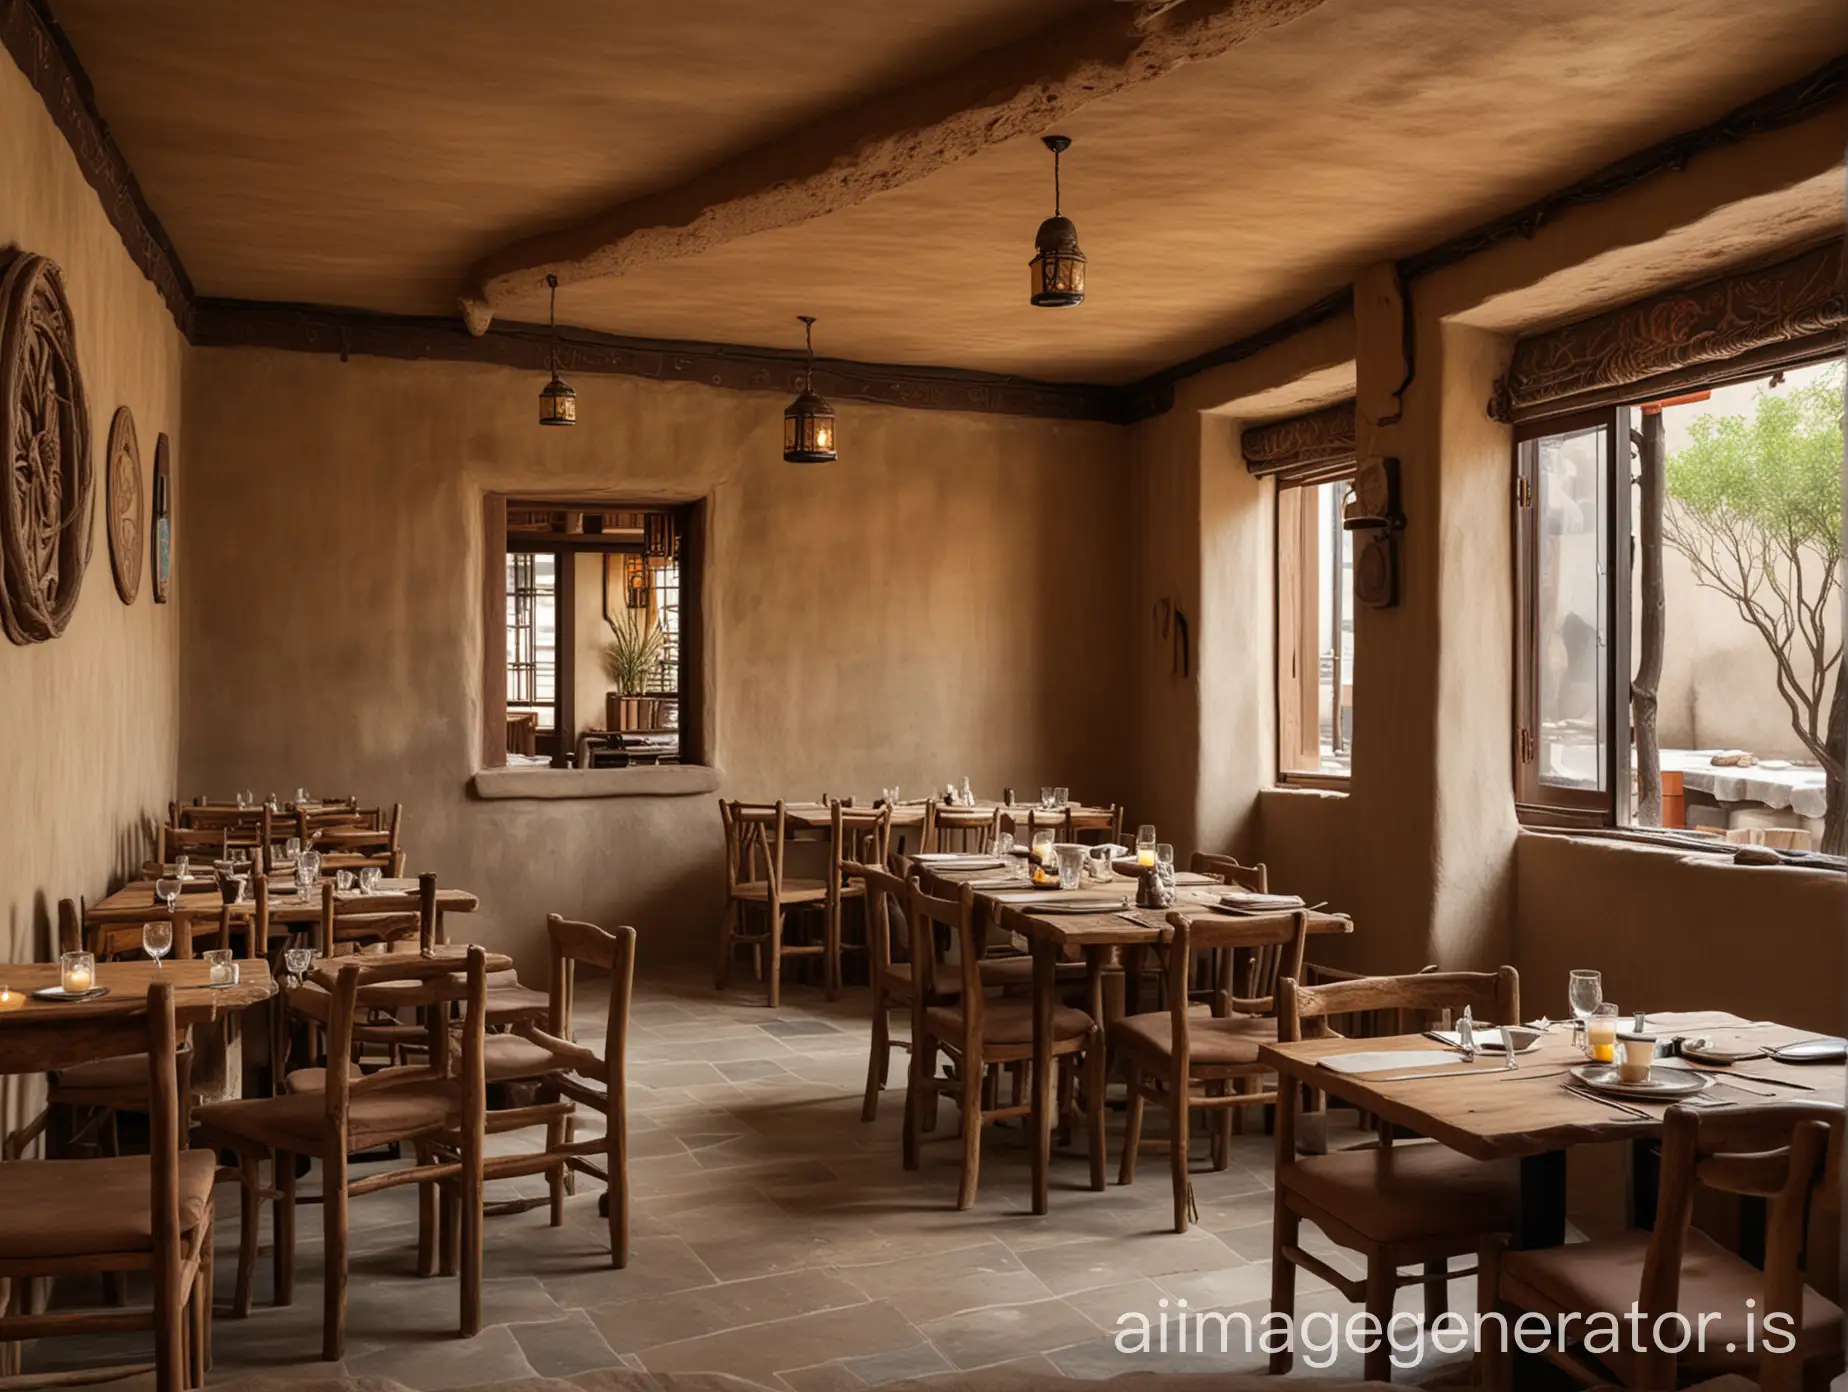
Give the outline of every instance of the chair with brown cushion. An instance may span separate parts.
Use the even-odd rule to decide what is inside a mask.
[[[1396,1292],[1404,1285],[1423,1284],[1427,1324],[1446,1310],[1447,1282],[1471,1271],[1448,1269],[1449,1258],[1476,1253],[1485,1233],[1514,1231],[1519,1215],[1519,1175],[1516,1161],[1477,1161],[1430,1140],[1396,1143],[1391,1127],[1383,1130],[1378,1145],[1312,1156],[1296,1154],[1301,1088],[1283,1088],[1277,1111],[1271,1312],[1293,1318],[1297,1267],[1317,1275],[1383,1323],[1390,1319]],[[1429,972],[1409,976],[1365,977],[1306,988],[1289,977],[1278,983],[1278,1033],[1285,1042],[1328,1036],[1330,1016],[1393,1010],[1433,1027],[1468,1006],[1482,1024],[1520,1022],[1519,975],[1506,965],[1495,972]],[[1331,1241],[1366,1258],[1365,1282],[1354,1280],[1301,1248],[1298,1234],[1306,1218]],[[1390,1381],[1392,1352],[1383,1342],[1363,1360],[1367,1380]],[[1292,1355],[1287,1349],[1271,1354],[1271,1372],[1288,1373]],[[1401,1275],[1401,1267],[1420,1266],[1417,1274]]]
[[[1287,976],[1300,975],[1308,915],[1302,911],[1237,918],[1172,912],[1168,915],[1171,936],[1165,951],[1167,1010],[1123,1017],[1110,1023],[1107,1033],[1113,1052],[1125,1062],[1128,1103],[1119,1184],[1133,1183],[1145,1103],[1151,1102],[1168,1112],[1175,1231],[1187,1232],[1193,1191],[1188,1174],[1191,1112],[1198,1109],[1228,1115],[1232,1108],[1276,1103],[1275,1092],[1243,1091],[1242,1083],[1264,1077],[1257,1051],[1278,1038],[1272,998],[1215,997],[1206,1015],[1193,1012],[1188,988],[1194,974],[1196,952],[1209,957],[1241,948],[1275,955]],[[1230,1161],[1222,1130],[1216,1128],[1211,1152],[1214,1170],[1224,1170]]]
[[[1490,1237],[1483,1245],[1478,1284],[1480,1312],[1513,1325],[1523,1312],[1539,1312],[1556,1329],[1567,1315],[1581,1334],[1572,1347],[1546,1349],[1545,1357],[1581,1383],[1653,1389],[1674,1388],[1682,1377],[1706,1379],[1729,1373],[1755,1377],[1761,1392],[1795,1392],[1804,1387],[1825,1387],[1843,1368],[1843,1311],[1807,1282],[1803,1252],[1810,1207],[1815,1199],[1838,1205],[1843,1118],[1840,1105],[1809,1101],[1777,1102],[1715,1110],[1680,1105],[1667,1110],[1664,1124],[1654,1229],[1538,1250],[1509,1250],[1505,1238]],[[1761,1271],[1691,1224],[1695,1191],[1699,1188],[1769,1200],[1764,1264]],[[1512,1363],[1499,1339],[1487,1338],[1477,1372],[1483,1387],[1512,1389]],[[1615,1350],[1593,1354],[1585,1348],[1593,1322],[1624,1321]],[[1633,1309],[1645,1316],[1634,1337],[1627,1319]],[[1747,1319],[1756,1319],[1756,1338],[1748,1338]],[[1669,1318],[1654,1338],[1659,1315]]]
[[[914,883],[906,896],[914,972],[912,1010],[913,1041],[903,1142],[905,1168],[919,1167],[919,1133],[937,1094],[949,1094],[958,1101],[964,1150],[957,1208],[971,1208],[977,1191],[982,1129],[990,1121],[1031,1116],[1031,1105],[1018,1099],[1006,1105],[987,1105],[993,1090],[989,1072],[1008,1065],[1025,1065],[1033,1056],[1033,1002],[1027,998],[987,998],[973,889],[965,885],[954,900],[931,897]],[[1082,1109],[1087,1123],[1093,1189],[1104,1188],[1105,1060],[1102,1030],[1089,1013],[1056,1003],[1052,1011],[1052,1066],[1068,1075],[1059,1097],[1070,1098],[1079,1068],[1084,1072]],[[941,1000],[935,981],[950,970],[939,950],[938,925],[957,951],[955,1000]],[[956,1071],[954,1077],[937,1077],[935,1062],[938,1051],[947,1054]]]
[[[835,800],[831,806],[829,853],[830,870],[825,905],[825,937],[828,999],[836,999],[843,980],[843,955],[848,952],[864,952],[870,949],[870,924],[868,940],[858,945],[844,942],[843,912],[846,901],[866,901],[867,889],[857,871],[861,864],[885,865],[890,841],[890,808],[857,809]]]
[[[35,1012],[0,1013],[0,1072],[8,1074],[55,1072],[125,1057],[139,1057],[144,1068],[140,1087],[149,1104],[149,1154],[84,1160],[7,1160],[0,1165],[0,1278],[12,1291],[12,1305],[0,1319],[0,1342],[150,1328],[154,1336],[156,1387],[163,1392],[201,1386],[209,1366],[214,1156],[209,1150],[184,1150],[185,1110],[178,1081],[172,984],[159,980],[150,986],[144,1007],[122,1014],[119,1007],[66,1006],[55,1021]],[[154,1302],[149,1310],[35,1312],[27,1295],[37,1279],[98,1273],[120,1276],[133,1272],[151,1272]],[[86,1373],[99,1380],[144,1370],[119,1368]]]
[[[613,1266],[626,1268],[629,1258],[629,1197],[627,1168],[626,1049],[632,990],[636,931],[625,925],[611,932],[552,913],[546,920],[551,953],[549,1011],[543,1025],[523,1020],[509,1033],[490,1034],[485,1041],[488,1084],[537,1083],[535,1103],[488,1112],[487,1132],[496,1135],[543,1124],[547,1137],[541,1151],[497,1154],[485,1161],[485,1178],[491,1180],[547,1173],[552,1227],[562,1225],[568,1176],[581,1172],[606,1184],[600,1205],[608,1221]],[[609,998],[601,1053],[576,1042],[573,1026],[578,967],[586,966],[609,975]],[[581,1104],[606,1118],[604,1135],[590,1140],[576,1141],[573,1108]]]
[[[770,1008],[780,1006],[782,963],[785,957],[827,956],[827,942],[793,944],[785,940],[785,916],[793,910],[812,908],[825,914],[829,894],[827,881],[788,878],[784,872],[787,821],[784,803],[758,804],[719,801],[725,840],[727,884],[727,903],[720,929],[716,989],[727,990],[736,949],[741,945],[751,946],[760,976],[766,980]],[[761,916],[762,928],[751,929],[746,920],[753,914]]]
[[[451,961],[426,959],[413,953],[355,954],[322,962],[312,981],[330,1000],[325,1069],[290,1076],[290,1090],[273,1097],[235,1100],[200,1106],[194,1118],[206,1144],[238,1154],[244,1205],[272,1201],[278,1305],[292,1301],[297,1155],[321,1161],[324,1252],[323,1358],[332,1361],[344,1356],[350,1198],[414,1182],[422,1188],[418,1264],[425,1275],[435,1268],[435,1186],[441,1186],[459,1225],[461,1334],[468,1338],[480,1331],[485,1109],[485,955],[472,947],[459,980]],[[353,1060],[357,1030],[368,1009],[419,1009],[425,1017],[427,1063],[361,1074]],[[349,1177],[349,1157],[395,1142],[441,1148],[451,1159]],[[270,1162],[273,1183],[266,1188],[257,1179],[262,1161]],[[241,1245],[240,1269],[249,1269],[255,1252]],[[460,1018],[450,1023],[454,1005],[461,1004]]]

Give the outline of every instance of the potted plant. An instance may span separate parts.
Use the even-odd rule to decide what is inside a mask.
[[[644,610],[626,608],[619,611],[619,619],[605,618],[613,636],[603,649],[604,669],[621,696],[621,728],[631,730],[644,728],[640,718],[643,696],[648,679],[658,667],[664,648],[664,636],[660,627]]]

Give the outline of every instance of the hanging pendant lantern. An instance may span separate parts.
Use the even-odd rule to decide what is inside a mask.
[[[1059,158],[1072,143],[1067,136],[1043,136],[1043,142],[1054,155],[1055,194],[1055,214],[1041,223],[1036,236],[1036,254],[1031,263],[1031,304],[1040,307],[1070,307],[1084,302],[1086,258],[1079,247],[1074,224],[1060,213]]]
[[[574,426],[577,422],[575,390],[557,374],[557,341],[555,311],[557,280],[556,275],[548,274],[546,278],[550,293],[548,320],[550,335],[550,379],[540,394],[540,425],[545,426]]]
[[[807,359],[803,390],[784,411],[784,460],[793,463],[823,463],[836,461],[834,412],[828,402],[813,391],[813,353],[812,330],[815,316],[797,316],[804,323],[807,345]]]

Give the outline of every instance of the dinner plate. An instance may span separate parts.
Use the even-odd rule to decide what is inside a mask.
[[[75,1003],[99,998],[108,994],[110,989],[105,986],[97,986],[82,992],[67,992],[62,986],[52,986],[35,990],[31,993],[34,999],[56,1002]]]
[[[1764,1057],[1766,1051],[1760,1047],[1724,1047],[1716,1045],[1705,1035],[1681,1039],[1679,1046],[1681,1056],[1702,1063],[1723,1066]]]
[[[1840,1063],[1848,1058],[1848,1040],[1838,1037],[1822,1037],[1798,1041],[1770,1050],[1770,1057],[1778,1062],[1796,1064],[1819,1064]]]
[[[1585,1086],[1595,1091],[1615,1096],[1656,1101],[1670,1101],[1693,1096],[1706,1090],[1713,1081],[1709,1075],[1679,1068],[1655,1066],[1646,1080],[1637,1083],[1625,1082],[1620,1078],[1617,1065],[1606,1063],[1586,1063],[1571,1068],[1571,1075]]]

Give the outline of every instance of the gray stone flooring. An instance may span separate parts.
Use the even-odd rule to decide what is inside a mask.
[[[532,1376],[566,1377],[597,1368],[734,1373],[774,1392],[835,1392],[998,1365],[1089,1379],[1140,1369],[1180,1372],[1260,1369],[1261,1353],[1123,1355],[1113,1344],[1119,1314],[1181,1309],[1246,1311],[1255,1324],[1269,1307],[1270,1141],[1260,1134],[1235,1138],[1231,1169],[1212,1173],[1198,1144],[1194,1171],[1201,1223],[1185,1236],[1172,1233],[1166,1159],[1149,1155],[1134,1186],[1114,1184],[1120,1117],[1112,1117],[1110,1188],[1093,1194],[1081,1148],[1056,1153],[1050,1215],[1030,1215],[1025,1144],[1017,1127],[990,1128],[976,1209],[954,1210],[958,1165],[950,1113],[917,1174],[900,1167],[901,1054],[874,1124],[858,1119],[868,1051],[867,995],[852,991],[834,1005],[800,985],[771,1013],[754,990],[720,996],[695,977],[645,977],[636,987],[629,1070],[634,1244],[628,1269],[610,1268],[594,1193],[580,1190],[557,1229],[542,1208],[489,1220],[486,1239],[485,1330],[473,1341],[455,1337],[456,1283],[414,1277],[414,1192],[397,1189],[354,1200],[348,1355],[339,1369],[319,1362],[321,1295],[319,1208],[303,1209],[295,1305],[271,1308],[266,1246],[251,1319],[216,1321],[214,1383],[247,1374],[303,1379],[336,1373],[382,1377],[431,1391]],[[130,1354],[141,1339],[117,1337],[41,1343],[30,1365],[49,1368]],[[236,1188],[219,1188],[219,1300],[228,1299],[235,1258]],[[1328,1287],[1301,1276],[1299,1310],[1351,1311]],[[1344,1354],[1315,1376],[1359,1378],[1359,1357]],[[490,1200],[544,1190],[537,1179],[490,1186]],[[604,1009],[587,991],[580,1006],[587,1036]],[[1452,1308],[1473,1307],[1470,1281],[1451,1284]],[[1405,1291],[1401,1308],[1419,1309],[1417,1290]],[[1429,1378],[1436,1363],[1399,1379]]]

